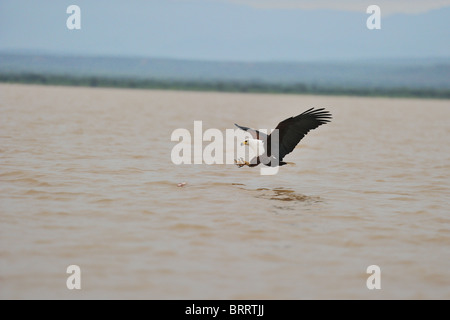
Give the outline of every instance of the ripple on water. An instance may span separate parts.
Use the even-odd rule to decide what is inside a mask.
[[[298,215],[323,202],[322,198],[318,196],[310,196],[299,193],[292,189],[280,187],[270,188],[263,188],[249,189],[240,184],[239,183],[238,188],[245,191],[254,197],[263,201],[267,201],[266,205],[270,213],[277,214]]]
[[[298,193],[293,190],[281,187],[276,188],[262,188],[252,189],[240,188],[247,191],[253,194],[257,198],[270,200],[274,200],[282,202],[301,202],[316,203],[322,201],[320,197],[316,196],[309,196]],[[235,185],[244,186],[241,184],[232,184]]]

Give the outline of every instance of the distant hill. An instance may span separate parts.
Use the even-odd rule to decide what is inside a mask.
[[[63,75],[74,77],[96,76],[101,77],[161,80],[245,82],[255,82],[269,84],[289,84],[300,83],[308,85],[368,88],[390,88],[394,87],[415,88],[450,89],[450,59],[408,60],[379,60],[375,61],[290,63],[270,62],[249,63],[245,62],[219,62],[142,58],[87,57],[13,54],[0,54],[0,73],[7,74],[31,73],[38,74]]]

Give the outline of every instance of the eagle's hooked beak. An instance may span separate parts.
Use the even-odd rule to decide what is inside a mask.
[[[248,145],[248,141],[247,140],[243,142],[242,141],[241,146]]]

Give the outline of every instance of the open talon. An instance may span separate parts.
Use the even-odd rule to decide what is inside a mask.
[[[237,166],[241,168],[241,167],[245,166],[249,166],[250,164],[250,163],[246,161],[242,158],[242,157],[238,160],[235,159],[234,161]]]
[[[242,159],[241,161],[242,157],[239,161],[235,159],[234,161],[236,165],[240,168],[244,166],[246,164],[244,163],[243,163]]]
[[[250,165],[250,163],[246,161],[241,157],[240,159],[243,164],[244,165],[250,166],[248,165]]]

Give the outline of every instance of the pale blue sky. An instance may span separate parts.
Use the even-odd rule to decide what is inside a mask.
[[[387,58],[406,57],[411,58],[450,57],[450,1],[384,0],[378,2],[382,10],[382,30],[370,30],[365,27],[368,14],[364,10],[370,2],[350,0],[340,1],[338,7],[335,1],[280,0],[178,0],[151,1],[137,0],[0,0],[0,51],[23,51],[84,55],[93,55],[163,57],[187,59],[261,61],[295,61]],[[69,31],[66,27],[66,7],[75,3],[81,7],[81,30]]]

